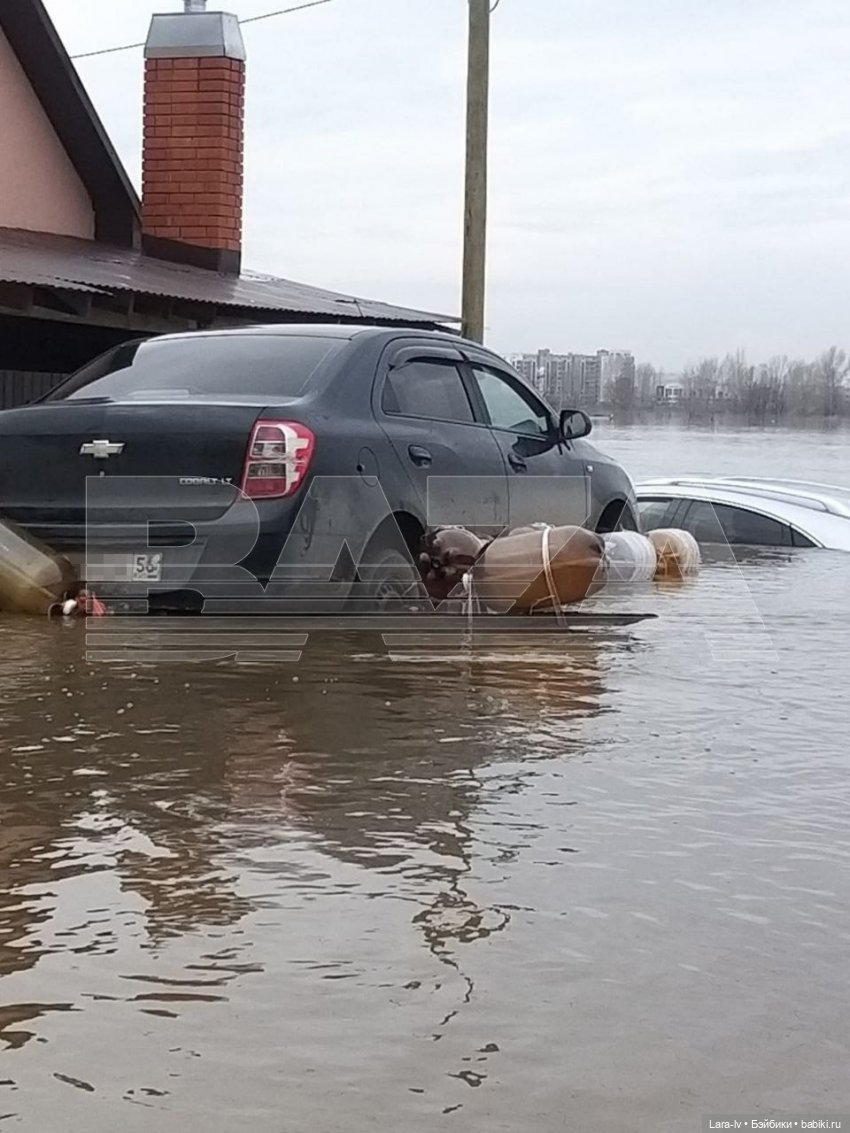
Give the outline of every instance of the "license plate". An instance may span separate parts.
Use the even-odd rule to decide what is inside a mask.
[[[163,553],[129,553],[97,552],[88,550],[82,571],[84,576],[90,584],[101,583],[157,583],[162,580],[164,557]]]
[[[160,582],[162,578],[163,556],[160,552],[152,554],[136,554],[132,556],[131,567],[131,582]]]

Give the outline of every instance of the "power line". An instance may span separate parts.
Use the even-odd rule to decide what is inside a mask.
[[[77,60],[115,53],[144,47],[145,43],[135,43],[115,47],[77,54],[70,56],[71,60]]]
[[[240,24],[248,24],[280,16],[331,3],[333,0],[308,0],[308,2],[302,3],[297,6],[281,9],[245,19],[239,20]],[[69,56],[73,61],[142,48],[146,45],[142,42],[107,48]]]
[[[303,3],[297,6],[270,12],[265,14],[240,20],[240,24],[248,24],[271,18],[276,16],[283,15],[326,4],[331,2],[331,0],[309,0],[309,2]]]

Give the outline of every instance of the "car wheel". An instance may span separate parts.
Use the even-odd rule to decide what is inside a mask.
[[[426,609],[427,596],[418,573],[407,550],[389,546],[372,550],[367,549],[366,555],[358,570],[358,577],[352,588],[347,608],[349,613],[362,614],[396,614],[418,612]]]

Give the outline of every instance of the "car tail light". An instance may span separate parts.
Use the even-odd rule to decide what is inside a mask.
[[[261,420],[253,428],[246,456],[242,481],[242,491],[248,498],[280,498],[293,495],[300,488],[308,471],[315,448],[315,437],[311,430],[301,424],[289,421]]]

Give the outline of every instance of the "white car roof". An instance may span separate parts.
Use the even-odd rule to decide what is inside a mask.
[[[686,476],[673,478],[659,478],[641,482],[636,489],[638,499],[661,495],[670,498],[689,498],[730,505],[756,512],[792,526],[819,545],[835,549],[850,550],[850,489],[790,479],[770,479]]]

